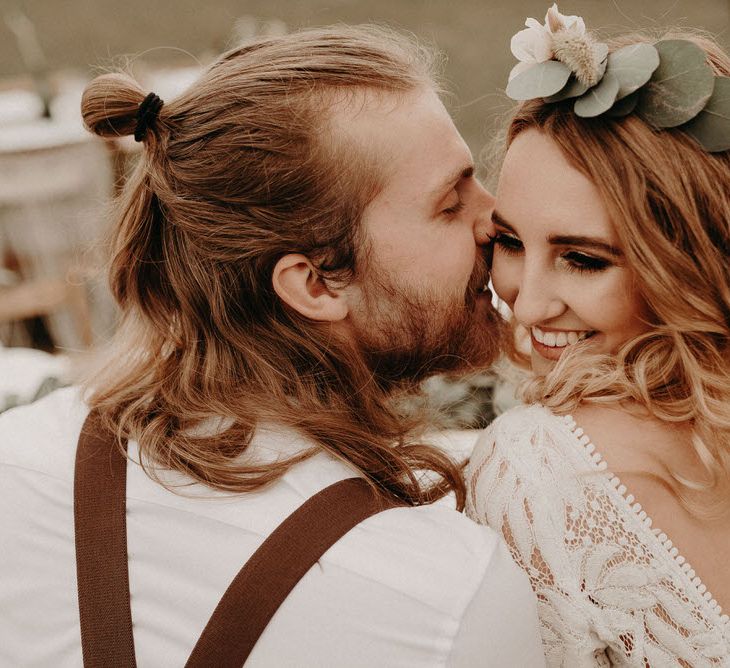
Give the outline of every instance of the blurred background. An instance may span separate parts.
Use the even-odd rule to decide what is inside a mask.
[[[279,34],[315,24],[381,22],[412,33],[444,54],[444,75],[451,93],[446,103],[475,155],[480,155],[512,105],[503,92],[513,60],[508,42],[529,15],[542,21],[549,3],[540,0],[215,0],[205,3],[189,0],[0,0],[0,410],[30,400],[67,380],[73,356],[103,342],[114,329],[115,311],[106,291],[103,270],[108,201],[139,147],[128,141],[108,143],[89,137],[80,124],[79,101],[85,81],[108,69],[130,68],[142,84],[168,101],[222,51],[260,35]],[[605,36],[639,29],[692,25],[712,33],[726,48],[730,47],[730,0],[575,0],[558,3],[562,13],[583,15],[588,28]],[[483,174],[492,179],[494,165],[483,164]]]

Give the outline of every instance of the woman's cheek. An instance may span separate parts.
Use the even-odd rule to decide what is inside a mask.
[[[509,306],[512,307],[517,298],[519,292],[520,278],[520,273],[519,262],[514,258],[510,258],[500,257],[500,253],[499,249],[495,249],[492,265],[491,277],[493,286],[497,296]]]

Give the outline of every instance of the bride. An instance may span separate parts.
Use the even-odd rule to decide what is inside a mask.
[[[553,5],[543,26],[532,18],[511,44],[521,62],[513,72],[506,93],[522,102],[511,121],[495,207],[493,283],[498,296],[512,309],[517,330],[529,337],[530,377],[522,387],[523,405],[503,414],[481,437],[467,471],[470,517],[500,530],[537,593],[548,666],[730,666],[730,624],[720,605],[730,606],[730,157],[730,58],[711,40],[686,34],[654,42],[645,37],[624,38],[608,47],[589,35],[579,17],[563,17]]]

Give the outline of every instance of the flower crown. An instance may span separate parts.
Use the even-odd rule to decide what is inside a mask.
[[[653,44],[639,43],[626,46],[610,53],[607,44],[597,41],[587,32],[582,17],[561,15],[554,3],[547,13],[544,26],[531,17],[526,20],[527,28],[512,36],[511,51],[520,62],[511,71],[506,91],[510,98],[521,101],[542,98],[547,104],[575,98],[573,109],[578,116],[588,118],[604,115],[619,117],[635,112],[647,123],[658,129],[678,127],[693,137],[708,153],[730,150],[730,77],[715,76],[703,49],[688,40],[675,39],[663,40]]]

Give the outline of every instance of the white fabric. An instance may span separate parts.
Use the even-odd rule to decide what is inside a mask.
[[[0,342],[0,412],[9,407],[31,402],[37,396],[39,392],[51,379],[59,383],[55,386],[68,384],[66,380],[70,375],[71,365],[71,359],[64,355],[54,355],[35,349],[15,347],[4,347]]]
[[[486,430],[477,444],[467,472],[469,487],[467,513],[479,522],[488,524],[505,535],[515,561],[526,571],[537,594],[542,636],[548,665],[575,668],[607,665],[662,668],[670,666],[703,667],[730,666],[730,622],[665,535],[651,526],[651,521],[616,477],[610,473],[581,428],[569,417],[556,416],[542,406],[522,406],[505,413]]]
[[[524,575],[514,566],[502,541],[490,530],[480,527],[445,505],[387,510],[363,522],[332,547],[298,584],[271,621],[245,666],[250,667],[403,666],[544,666],[533,593]],[[290,470],[279,482],[259,493],[231,496],[193,485],[176,495],[150,480],[137,464],[128,463],[127,514],[131,601],[138,666],[161,668],[182,666],[224,590],[246,560],[277,525],[311,495],[330,484],[354,474],[346,465],[322,453]],[[73,527],[73,475],[76,441],[87,411],[76,389],[67,387],[30,406],[13,409],[0,418],[0,666],[61,667],[81,666]],[[294,433],[272,430],[257,432],[251,447],[261,457],[277,456],[306,446]],[[130,443],[130,455],[137,457],[136,445]],[[168,482],[184,480],[170,474]]]

